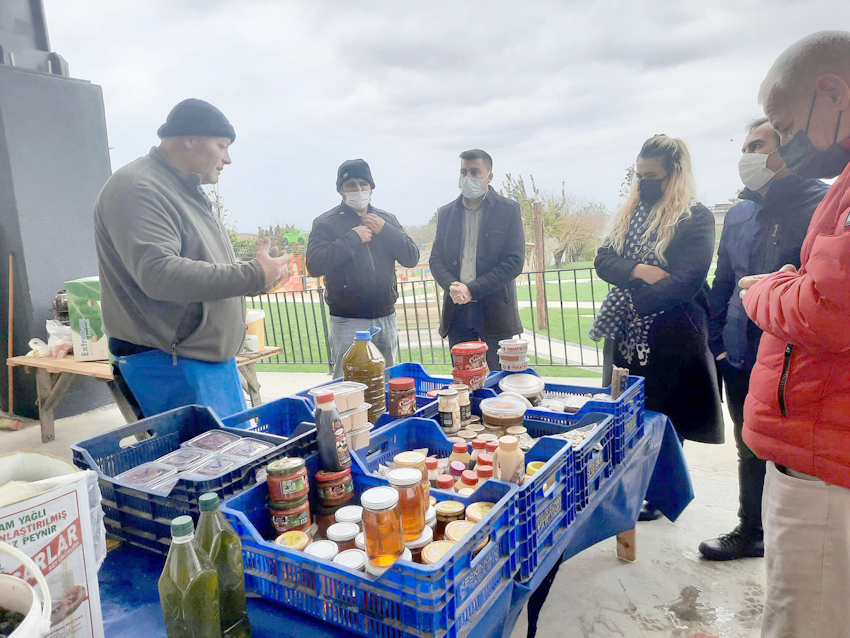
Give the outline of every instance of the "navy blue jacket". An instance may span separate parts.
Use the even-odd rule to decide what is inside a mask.
[[[744,276],[774,272],[786,264],[793,264],[799,268],[801,247],[814,212],[828,190],[828,186],[820,180],[801,178],[793,174],[771,184],[765,197],[745,188],[740,197],[744,200],[731,208],[726,216],[720,242],[715,277],[709,296],[710,315],[709,324],[709,344],[714,357],[726,351],[730,365],[744,371],[751,371],[756,361],[761,331],[747,316],[739,295],[738,281]]]

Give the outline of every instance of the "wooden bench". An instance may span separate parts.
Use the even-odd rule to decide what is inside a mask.
[[[64,395],[75,376],[88,376],[105,381],[122,415],[128,424],[137,420],[135,413],[130,405],[114,383],[111,364],[105,361],[89,362],[78,362],[70,355],[59,359],[18,356],[7,359],[7,366],[23,367],[28,371],[35,370],[42,443],[55,439],[54,418],[54,409]],[[238,368],[242,377],[243,389],[250,396],[252,407],[261,405],[260,388],[255,369],[255,363],[282,353],[282,347],[266,347],[260,352],[243,354],[236,357]]]

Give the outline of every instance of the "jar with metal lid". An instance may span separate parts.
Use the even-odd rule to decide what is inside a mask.
[[[447,524],[453,521],[462,520],[464,515],[465,509],[463,503],[456,501],[441,501],[435,506],[437,523],[434,532],[434,538],[441,541],[444,537],[444,532]]]
[[[317,558],[332,561],[338,555],[339,551],[335,542],[328,540],[320,540],[312,543],[304,550],[304,553]]]
[[[480,423],[471,423],[467,425],[465,429],[471,431],[475,432],[477,436],[485,432],[485,427]]]
[[[451,389],[443,389],[438,394],[438,423],[446,434],[453,434],[461,430],[460,407],[458,400],[458,394],[457,390]]]
[[[399,494],[393,487],[383,487],[370,488],[361,495],[361,504],[364,508],[362,518],[366,551],[369,559],[367,563],[380,568],[389,566],[402,555],[404,548],[404,533],[402,527],[402,518],[399,506]]]
[[[423,564],[428,565],[436,563],[448,552],[455,546],[454,542],[443,540],[436,540],[424,548],[422,552],[422,560]]]
[[[354,495],[354,488],[350,468],[346,468],[338,472],[332,472],[320,471],[315,474],[317,492],[319,499],[324,506],[331,507],[345,504],[351,501]]]
[[[335,519],[337,523],[351,523],[357,525],[358,529],[362,529],[362,507],[357,505],[345,505],[335,512]]]
[[[457,436],[464,440],[465,442],[470,443],[477,437],[477,433],[475,431],[467,429],[463,429],[458,432]]]
[[[475,523],[465,520],[460,520],[447,524],[445,532],[446,540],[458,543],[462,541],[465,536],[475,527]],[[489,541],[489,537],[485,537],[481,543],[476,548],[473,553],[473,557],[485,547]]]
[[[448,387],[457,391],[458,393],[458,401],[460,413],[460,419],[462,427],[470,422],[472,415],[471,411],[470,390],[467,385],[460,383],[451,383]]]
[[[425,512],[427,508],[423,500],[421,474],[416,468],[403,468],[392,469],[387,475],[387,479],[390,485],[397,490],[399,496],[398,504],[402,514],[402,525],[406,542],[415,540],[422,532],[425,525]]]
[[[353,549],[342,550],[333,560],[334,563],[347,568],[357,571],[364,571],[367,560],[366,552],[357,548]]]
[[[270,501],[283,502],[299,500],[309,493],[309,481],[305,461],[300,458],[283,458],[266,465],[267,483]]]
[[[398,418],[414,415],[416,408],[416,399],[415,382],[413,378],[405,377],[390,379],[388,396],[389,400],[388,410],[393,417]]]
[[[271,501],[268,507],[274,529],[279,535],[291,530],[304,531],[309,529],[311,525],[310,507],[307,494],[300,499],[286,502]]]
[[[466,509],[465,515],[467,520],[474,524],[480,521],[495,505],[493,502],[482,502],[471,503]]]
[[[335,542],[340,552],[347,550],[356,548],[355,542],[355,538],[360,531],[359,527],[352,523],[336,523],[327,528],[327,539]]]
[[[393,460],[395,468],[409,467],[418,469],[422,474],[423,502],[423,508],[427,509],[430,497],[430,482],[428,476],[428,471],[426,465],[426,458],[423,453],[409,451],[396,454]]]
[[[422,533],[415,540],[406,542],[406,548],[410,551],[412,556],[411,560],[417,563],[421,563],[421,554],[424,547],[433,541],[433,530],[426,525],[423,529]]]
[[[365,552],[366,547],[365,542],[365,536],[364,532],[359,532],[355,538],[355,544],[356,548],[363,550]]]
[[[311,542],[310,536],[304,531],[291,530],[282,534],[275,539],[275,544],[279,546],[288,548],[297,551],[303,551]]]

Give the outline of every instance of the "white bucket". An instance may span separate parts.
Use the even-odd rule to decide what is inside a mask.
[[[23,564],[28,571],[34,576],[40,587],[44,601],[42,606],[32,587],[25,580],[9,575],[0,575],[0,605],[12,611],[25,614],[24,620],[9,636],[9,638],[41,638],[50,632],[51,599],[48,586],[40,569],[31,559],[18,550],[4,542],[0,542],[0,552],[10,555]]]

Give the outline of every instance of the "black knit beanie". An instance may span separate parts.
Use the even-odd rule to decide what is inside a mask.
[[[366,180],[370,185],[373,190],[376,187],[372,177],[369,165],[362,159],[355,159],[343,162],[339,167],[336,185],[337,191],[339,192],[343,183],[350,179],[357,178]]]
[[[234,128],[221,111],[214,106],[202,100],[191,98],[178,103],[170,112],[165,123],[158,129],[157,134],[159,138],[188,136],[227,137],[234,143],[236,135]]]

